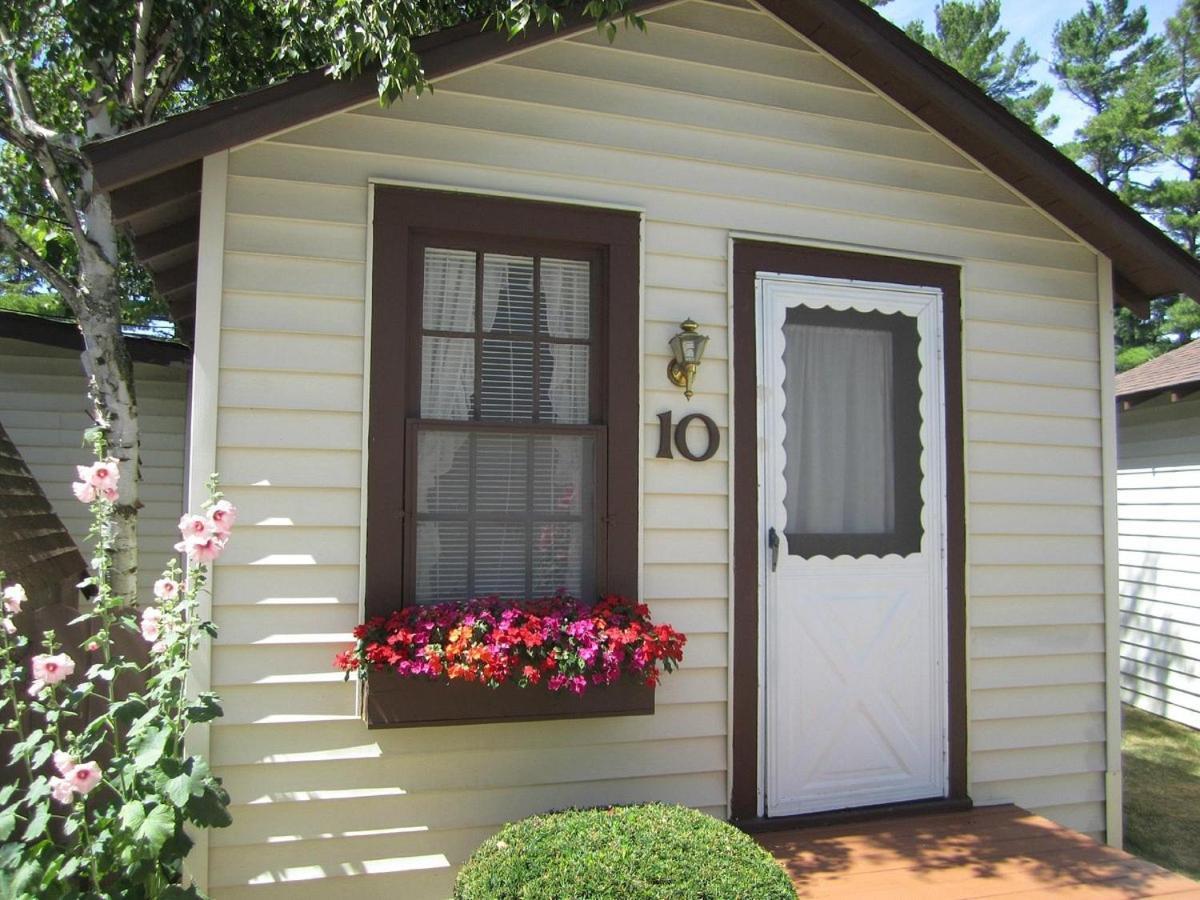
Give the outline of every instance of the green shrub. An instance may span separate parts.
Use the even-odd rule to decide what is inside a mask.
[[[498,834],[484,842],[459,873],[455,887],[454,900],[583,900],[688,900],[702,897],[711,900],[795,900],[795,892],[786,873],[752,838],[724,822],[681,806],[647,805],[564,811],[536,816],[505,826]]]

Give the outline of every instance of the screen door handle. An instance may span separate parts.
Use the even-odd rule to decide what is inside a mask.
[[[770,527],[768,533],[768,545],[771,552],[771,572],[776,571],[778,561],[780,542],[778,534],[774,527]]]

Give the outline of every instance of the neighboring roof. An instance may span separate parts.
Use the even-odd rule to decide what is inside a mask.
[[[760,5],[860,75],[1114,261],[1117,301],[1142,313],[1151,298],[1179,292],[1200,298],[1200,263],[962,75],[936,58],[860,0],[759,0]],[[112,191],[114,213],[132,232],[137,255],[147,265],[178,318],[189,318],[193,310],[201,160],[207,155],[257,140],[307,121],[367,102],[376,95],[376,74],[371,72],[339,81],[314,72],[88,146],[99,187]],[[515,41],[470,22],[414,41],[429,79],[436,79],[593,26],[577,11],[558,32],[537,27]],[[667,4],[664,0],[635,0],[631,8],[643,13]]]
[[[87,566],[79,549],[51,505],[16,447],[0,423],[0,570],[6,573],[6,583],[21,583],[36,606],[56,603],[86,574]]]
[[[1193,341],[1116,376],[1116,397],[1148,399],[1152,396],[1170,389],[1189,391],[1200,384],[1200,341]]]
[[[83,348],[83,339],[77,324],[72,320],[59,319],[5,310],[0,310],[0,337],[24,341],[81,352]],[[126,334],[125,339],[131,356],[135,361],[160,365],[190,362],[191,350],[185,345],[175,341],[147,336]]]

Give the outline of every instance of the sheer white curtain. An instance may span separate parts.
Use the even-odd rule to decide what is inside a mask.
[[[893,351],[891,332],[785,323],[785,462],[787,531],[791,533],[824,534],[886,533],[894,529]]]

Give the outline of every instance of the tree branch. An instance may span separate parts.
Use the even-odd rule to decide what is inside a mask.
[[[172,88],[185,60],[185,56],[181,48],[176,48],[173,58],[158,77],[154,88],[147,97],[143,109],[143,123],[147,125],[151,124],[158,107],[168,93]]]
[[[78,139],[42,125],[37,121],[33,100],[11,56],[5,63],[0,79],[3,85],[6,100],[12,112],[12,127],[32,141],[39,142],[77,159],[81,158]],[[11,46],[12,42],[7,30],[0,26],[0,41]]]
[[[48,262],[5,221],[0,218],[0,244],[22,259],[26,264],[40,275],[58,292],[77,315],[83,306],[78,290],[69,278]]]

